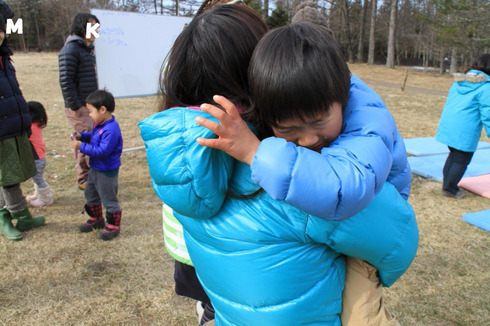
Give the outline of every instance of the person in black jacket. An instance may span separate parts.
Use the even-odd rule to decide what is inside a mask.
[[[94,124],[85,105],[85,100],[87,96],[98,88],[93,42],[95,41],[95,36],[91,33],[90,38],[86,38],[87,23],[94,25],[100,22],[96,16],[88,13],[79,13],[75,17],[72,23],[71,32],[58,56],[59,70],[59,80],[65,104],[65,112],[69,122],[76,132],[87,132],[92,130]],[[89,158],[82,153],[78,153],[76,166],[77,172],[78,186],[82,191],[85,187],[90,168],[89,163]]]
[[[28,137],[30,133],[31,121],[27,104],[20,90],[15,71],[10,58],[12,52],[8,46],[5,33],[6,19],[13,17],[13,12],[4,1],[0,1],[0,232],[13,241],[21,240],[23,236],[21,232],[40,226],[44,224],[44,217],[32,217],[27,207],[27,203],[20,187],[20,183],[30,178],[36,174],[36,169],[32,149]],[[13,226],[12,219],[17,219],[17,225]]]

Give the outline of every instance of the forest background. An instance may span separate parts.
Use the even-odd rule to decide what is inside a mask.
[[[452,73],[464,70],[479,54],[490,52],[490,1],[486,0],[314,0],[318,5],[320,12],[325,15],[338,41],[342,44],[350,63],[384,64],[391,69],[396,65],[410,65],[421,66],[425,70],[435,69],[444,72],[446,68]],[[76,13],[92,9],[119,10],[166,15],[193,16],[203,1],[197,0],[6,0],[15,12],[14,23],[17,18],[23,18],[23,34],[11,34],[10,44],[18,51],[59,51],[69,33],[69,29],[72,19]],[[289,23],[300,0],[243,0],[262,15],[271,28]]]

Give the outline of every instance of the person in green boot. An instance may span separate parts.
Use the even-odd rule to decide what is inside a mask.
[[[11,240],[22,240],[22,234],[18,231],[23,231],[37,227],[44,224],[44,217],[32,218],[27,208],[27,204],[20,187],[20,183],[26,181],[37,173],[32,150],[28,137],[30,133],[31,121],[28,107],[20,89],[10,55],[13,51],[7,46],[6,31],[6,20],[13,17],[13,11],[4,1],[0,1],[0,94],[3,94],[0,98],[0,232]],[[18,219],[16,229],[14,229],[11,220],[13,218]]]

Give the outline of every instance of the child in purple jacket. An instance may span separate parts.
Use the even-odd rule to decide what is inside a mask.
[[[90,170],[85,191],[86,204],[84,208],[90,218],[83,224],[79,228],[82,233],[90,232],[95,229],[102,229],[97,236],[103,240],[110,240],[118,236],[120,231],[121,211],[117,198],[118,186],[118,173],[121,162],[120,158],[122,153],[123,141],[119,125],[112,114],[115,109],[115,100],[111,93],[104,90],[98,90],[91,93],[86,99],[86,105],[95,124],[92,132],[75,132],[72,137],[72,147],[84,154],[90,156]],[[103,217],[102,204],[106,209],[107,225]]]

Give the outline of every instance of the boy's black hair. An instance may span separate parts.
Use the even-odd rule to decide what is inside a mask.
[[[272,135],[270,127],[289,119],[302,119],[313,118],[328,111],[334,102],[339,102],[343,109],[347,103],[350,86],[350,72],[336,40],[331,37],[329,31],[323,26],[304,22],[292,24],[272,30],[264,36],[257,46],[252,57],[249,68],[249,81],[251,96],[253,100],[253,111],[255,115],[253,121],[256,126],[260,138]]]
[[[78,13],[74,18],[71,26],[70,33],[72,35],[76,35],[84,39],[85,39],[86,30],[87,24],[91,18],[92,19],[97,23],[100,23],[98,19],[95,15],[88,13]]]
[[[88,95],[86,99],[86,103],[91,105],[97,109],[99,111],[102,106],[106,107],[107,111],[112,113],[115,109],[115,100],[112,94],[109,92],[105,90],[96,90]]]
[[[29,101],[27,103],[32,122],[33,123],[37,123],[39,127],[43,128],[46,127],[47,123],[48,123],[48,119],[46,111],[44,107],[40,102],[34,101]]]
[[[198,106],[204,103],[214,103],[212,96],[217,95],[223,95],[240,108],[245,110],[250,107],[247,73],[248,66],[254,49],[260,39],[267,31],[267,27],[260,16],[252,9],[244,5],[235,4],[233,5],[217,6],[195,17],[177,38],[163,66],[160,87],[164,100],[162,110],[177,106]]]
[[[477,58],[467,70],[466,72],[473,69],[474,70],[478,70],[483,72],[488,75],[490,75],[490,53],[486,53]]]

